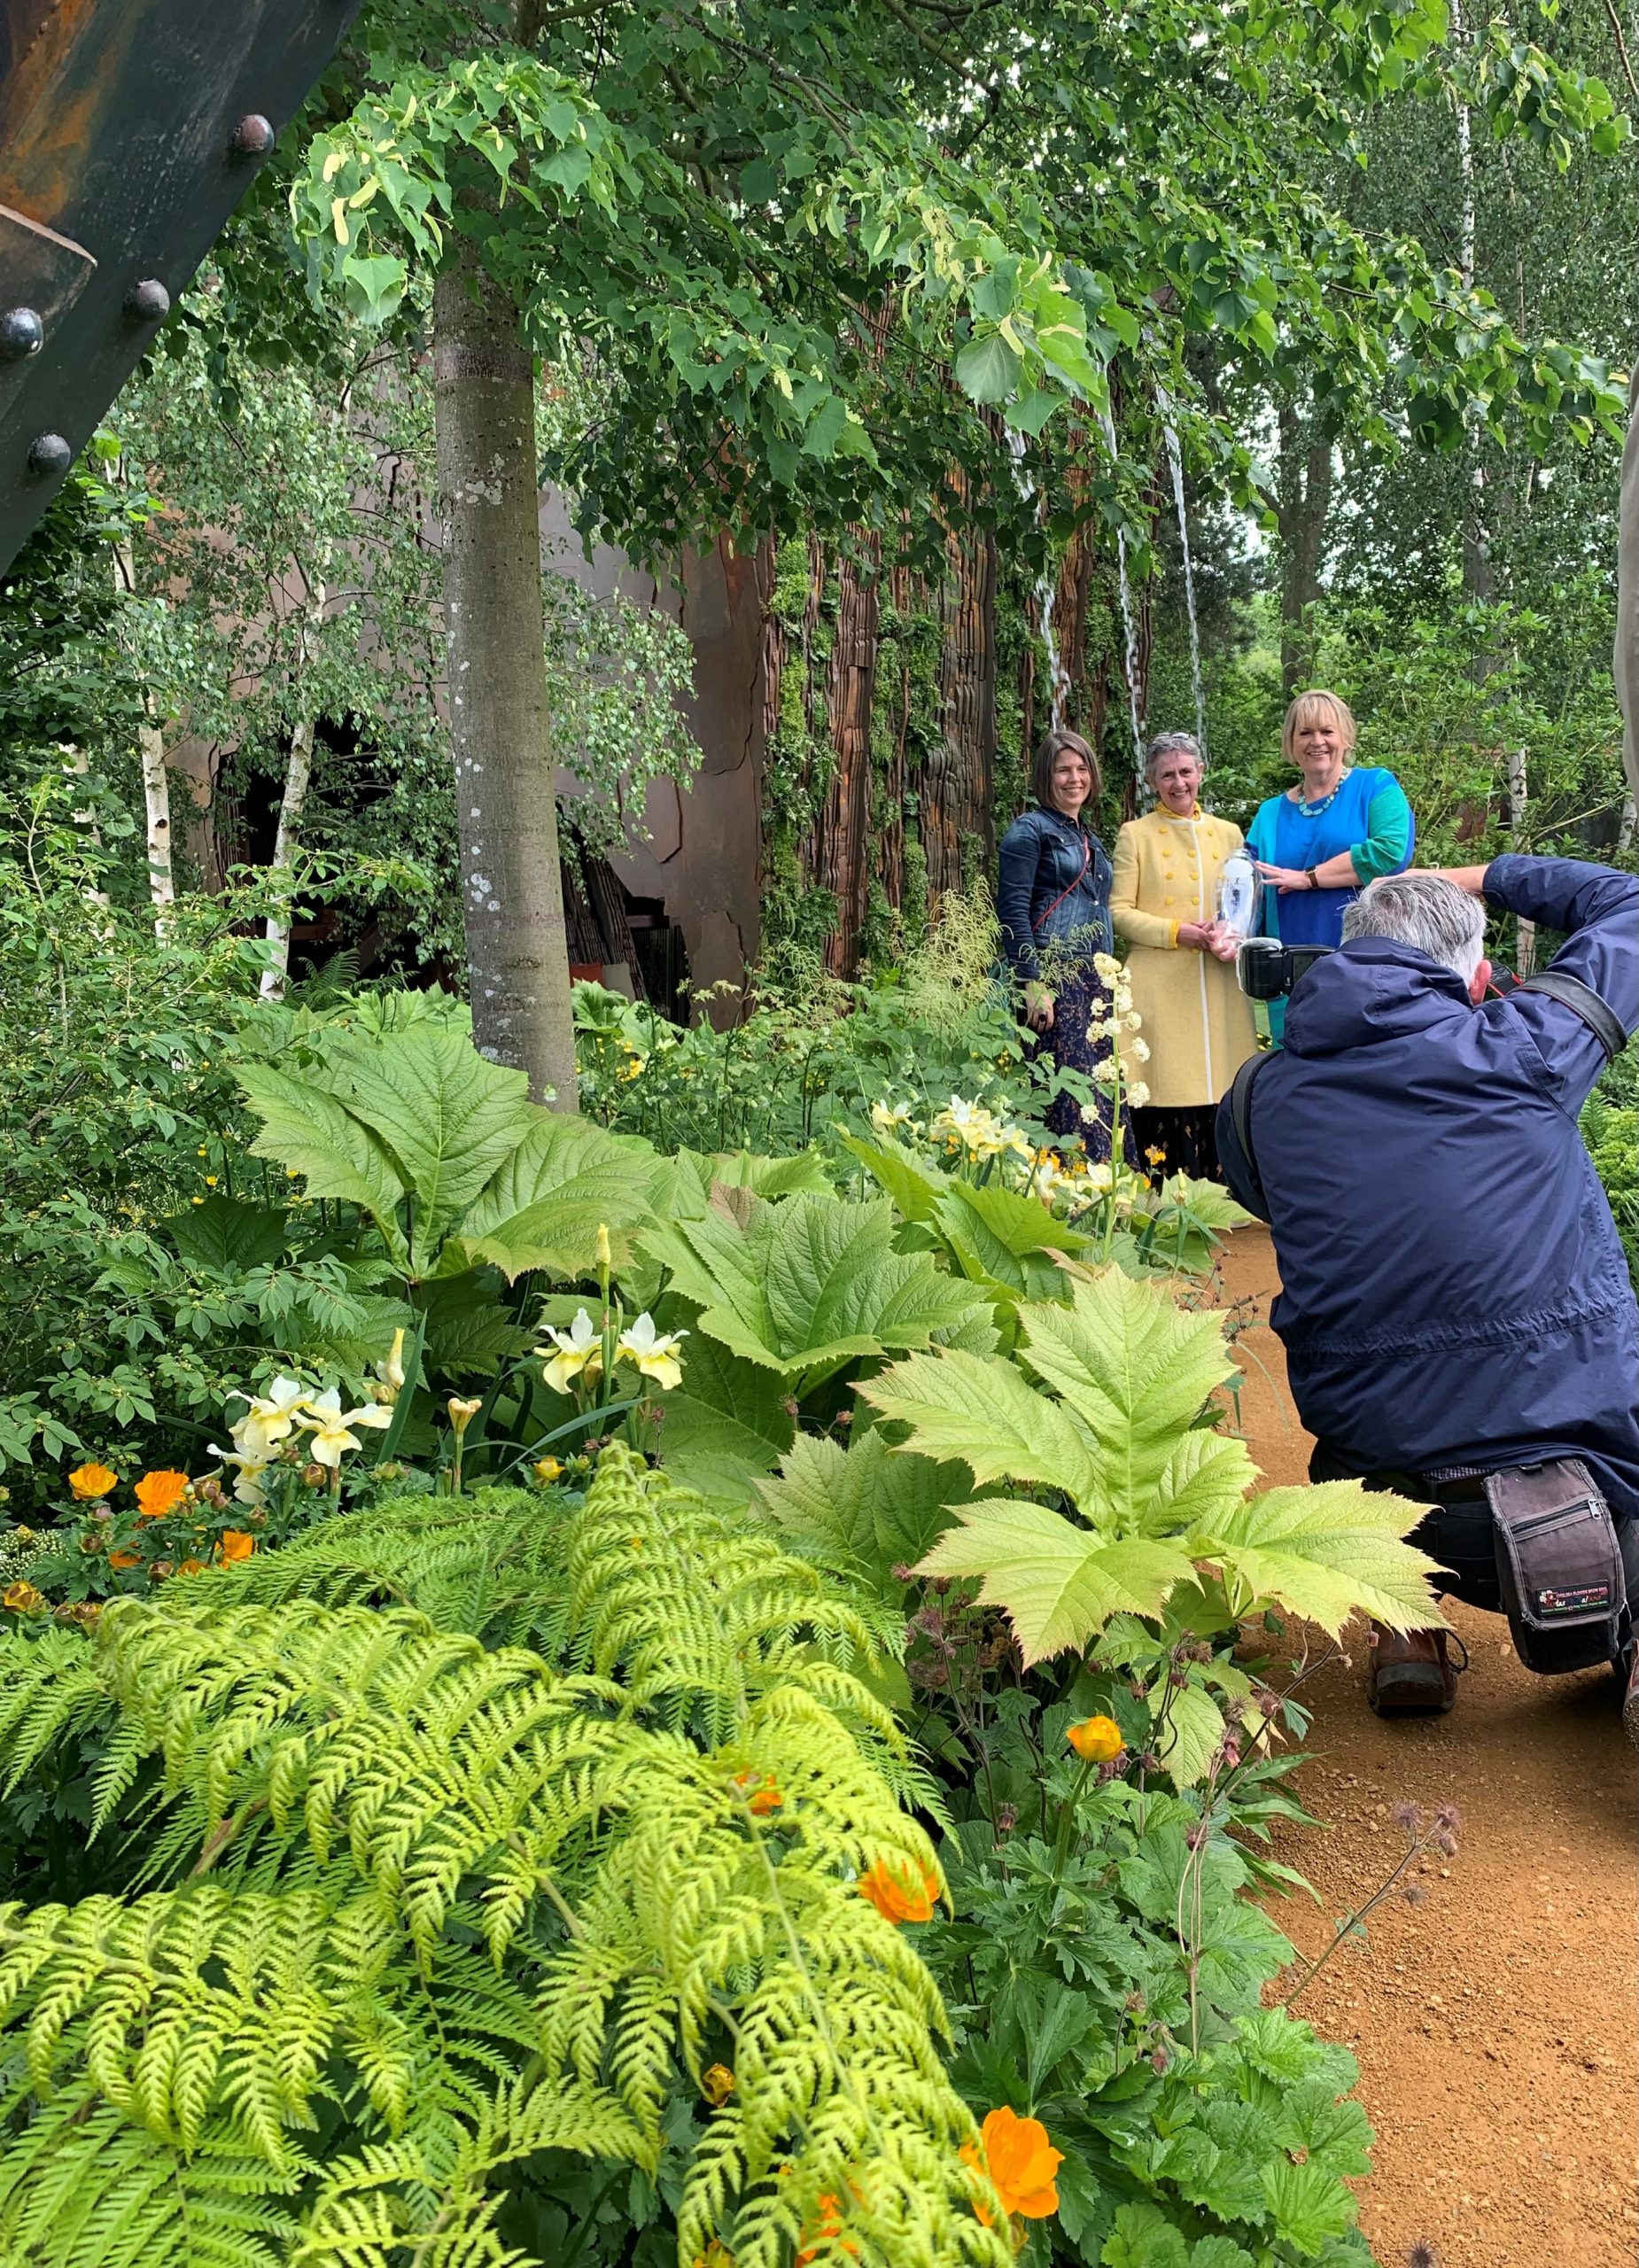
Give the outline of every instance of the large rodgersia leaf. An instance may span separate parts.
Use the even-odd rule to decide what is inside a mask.
[[[887,1201],[855,1204],[800,1195],[776,1205],[752,1200],[745,1228],[725,1208],[712,1206],[703,1219],[680,1221],[645,1232],[641,1248],[672,1270],[673,1290],[700,1308],[698,1327],[734,1352],[809,1389],[853,1359],[928,1346],[936,1335],[968,1326],[988,1304],[972,1287],[942,1274],[926,1255],[899,1255],[891,1250],[892,1211]]]
[[[310,1038],[299,1069],[260,1061],[242,1067],[239,1080],[263,1127],[252,1150],[304,1175],[310,1194],[356,1204],[375,1222],[397,1267],[414,1278],[456,1275],[491,1262],[509,1278],[537,1267],[574,1276],[590,1268],[600,1223],[619,1235],[647,1215],[653,1156],[589,1123],[531,1104],[523,1073],[487,1061],[459,1025],[428,1020],[400,1029],[326,1031]]]
[[[1074,1511],[1018,1497],[984,1497],[955,1508],[956,1524],[921,1560],[925,1573],[979,1579],[982,1599],[1006,1610],[1028,1661],[1086,1643],[1115,1612],[1154,1613],[1199,1568],[1222,1577],[1226,1612],[1243,1615],[1276,1604],[1337,1630],[1351,1612],[1365,1612],[1402,1629],[1439,1622],[1425,1579],[1431,1563],[1402,1542],[1420,1509],[1393,1496],[1368,1496],[1354,1484],[1247,1495],[1257,1477],[1244,1442],[1202,1422],[1209,1395],[1233,1371],[1219,1315],[1180,1310],[1162,1289],[1112,1270],[1076,1281],[1071,1306],[1034,1302],[1020,1308],[1021,1360],[1053,1393],[1033,1389],[1014,1363],[945,1349],[910,1357],[860,1389],[882,1417],[907,1427],[906,1449],[964,1463],[979,1483],[1005,1479],[1056,1493]]]

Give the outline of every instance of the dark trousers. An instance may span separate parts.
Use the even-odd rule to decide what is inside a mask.
[[[1313,1482],[1359,1478],[1368,1489],[1394,1492],[1432,1505],[1408,1539],[1444,1570],[1445,1581],[1434,1578],[1434,1590],[1489,1612],[1503,1611],[1496,1568],[1493,1518],[1481,1478],[1468,1476],[1447,1481],[1400,1472],[1357,1473],[1318,1441],[1310,1457],[1309,1476]],[[1639,1604],[1639,1520],[1616,1518],[1614,1525],[1626,1581],[1629,1625]]]

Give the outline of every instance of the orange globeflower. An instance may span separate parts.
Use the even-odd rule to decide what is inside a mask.
[[[117,1475],[109,1468],[98,1463],[91,1462],[80,1466],[68,1475],[68,1484],[74,1497],[83,1503],[96,1502],[106,1496],[117,1485]]]
[[[159,1518],[171,1511],[182,1502],[189,1486],[187,1475],[177,1472],[163,1470],[146,1473],[135,1484],[134,1491],[144,1519]]]
[[[858,2248],[855,2241],[841,2238],[842,2221],[839,2200],[834,2194],[823,2194],[816,2201],[816,2221],[804,2230],[798,2244],[806,2249],[798,2249],[796,2257],[796,2268],[804,2268],[816,2258],[822,2245],[830,2244],[843,2254],[858,2258]]]
[[[1104,1762],[1112,1760],[1121,1753],[1125,1744],[1122,1734],[1115,1720],[1107,1715],[1095,1714],[1067,1728],[1065,1737],[1077,1755],[1087,1760]]]
[[[25,1581],[18,1581],[8,1585],[0,1596],[0,1604],[12,1612],[25,1612],[35,1611],[46,1604],[43,1595],[33,1585]]]
[[[254,1538],[244,1531],[226,1530],[221,1536],[219,1548],[221,1559],[225,1564],[232,1564],[245,1560],[253,1554],[256,1547]]]
[[[1060,2206],[1054,2180],[1064,2155],[1051,2146],[1045,2125],[1034,2118],[1021,2118],[1006,2105],[989,2113],[982,2125],[983,2160],[972,2143],[964,2144],[959,2155],[966,2163],[987,2173],[1008,2215],[1028,2219],[1049,2218]],[[992,2225],[985,2205],[975,2200],[975,2211],[986,2227]]]
[[[111,1555],[109,1565],[113,1570],[122,1572],[141,1565],[141,1554],[135,1552],[122,1550]]]
[[[206,1571],[206,1563],[197,1558],[190,1557],[181,1562],[176,1571],[180,1574],[193,1574]]]
[[[714,2107],[720,2108],[734,2091],[736,2083],[733,2071],[719,2062],[708,2067],[701,2076],[702,2091]]]
[[[886,1920],[897,1925],[907,1922],[925,1922],[930,1919],[940,1891],[936,1879],[924,1870],[922,1888],[912,1887],[904,1873],[890,1867],[888,1861],[880,1860],[858,1879],[857,1888]]]

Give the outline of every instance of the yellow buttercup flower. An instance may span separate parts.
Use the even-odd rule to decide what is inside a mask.
[[[702,2091],[714,2107],[721,2107],[734,2090],[735,2081],[733,2071],[721,2063],[713,2063],[703,2072],[701,2079]]]
[[[74,1496],[80,1502],[90,1503],[105,1498],[117,1485],[117,1475],[109,1468],[98,1463],[92,1462],[81,1465],[68,1475],[68,1484]]]
[[[1085,1760],[1099,1762],[1110,1761],[1122,1753],[1125,1744],[1120,1726],[1107,1715],[1095,1714],[1067,1728],[1065,1737],[1076,1753]]]

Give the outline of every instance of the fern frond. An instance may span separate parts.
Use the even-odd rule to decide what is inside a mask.
[[[558,1658],[440,1627],[414,1604],[378,1605],[385,1526],[311,1557],[307,1573],[337,1604],[304,1601],[293,1549],[247,1586],[203,1581],[106,1611],[93,1649],[56,1658],[31,1705],[43,1725],[97,1705],[115,1711],[121,1776],[151,1760],[159,1775],[144,1894],[0,1914],[0,2060],[19,2132],[0,2162],[0,2232],[32,2268],[82,2268],[129,2256],[173,2200],[155,2259],[179,2258],[176,2196],[219,2233],[221,2268],[291,2262],[495,2268],[511,2261],[494,2218],[509,2166],[547,2148],[656,2168],[670,2099],[711,2060],[730,2060],[736,2084],[693,2155],[677,2219],[685,2264],[720,2234],[743,2268],[780,2268],[830,2197],[846,2197],[846,2238],[862,2268],[1007,2267],[1009,2245],[975,2218],[960,2150],[974,2128],[940,2062],[941,2002],[915,1948],[858,1889],[873,1865],[939,1886],[936,1854],[882,1766],[904,1760],[891,1717],[843,1664],[873,1652],[868,1626],[813,1567],[611,1449],[580,1508],[559,1524]],[[440,1583],[461,1580],[486,1632],[495,1627],[452,1535],[409,1506],[402,1550],[433,1553]],[[48,2252],[26,2248],[78,2182],[95,2220]],[[81,2129],[113,2139],[106,2179],[79,2155]]]

